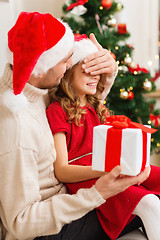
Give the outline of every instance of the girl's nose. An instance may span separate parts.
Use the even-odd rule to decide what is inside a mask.
[[[100,79],[100,75],[92,75],[94,80],[95,78],[98,82]]]

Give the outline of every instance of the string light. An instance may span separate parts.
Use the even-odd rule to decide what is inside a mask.
[[[102,10],[103,10],[103,6],[100,6],[99,9]]]
[[[152,66],[152,61],[150,59],[147,64],[150,66]]]
[[[136,71],[134,71],[134,75],[137,75],[139,73]]]
[[[123,77],[123,74],[120,74],[121,77]]]
[[[151,138],[151,142],[154,142],[154,138]]]
[[[151,124],[151,120],[150,121],[149,119],[148,124]]]
[[[124,92],[124,89],[120,89],[120,92]]]
[[[106,100],[104,100],[103,102],[104,106],[106,104]]]
[[[133,87],[131,85],[129,89],[132,91],[133,89]]]
[[[122,70],[122,66],[120,66],[117,68],[121,71]]]
[[[120,48],[117,46],[115,46],[115,50],[118,50]]]
[[[160,143],[157,143],[157,147],[160,147]]]

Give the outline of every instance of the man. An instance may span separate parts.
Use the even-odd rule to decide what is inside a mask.
[[[49,14],[31,13],[22,12],[16,23],[8,33],[8,46],[13,55],[5,70],[0,82],[0,111],[1,115],[0,122],[0,210],[0,217],[2,222],[1,239],[33,239],[39,236],[49,236],[49,239],[97,239],[101,236],[105,239],[107,239],[100,225],[93,209],[104,203],[106,199],[124,190],[131,185],[144,181],[149,176],[149,168],[136,177],[120,177],[120,166],[115,167],[109,174],[97,180],[96,184],[90,189],[81,189],[74,195],[68,195],[63,184],[58,182],[54,175],[53,163],[56,157],[53,139],[46,117],[46,103],[48,99],[48,89],[57,85],[72,61],[71,57],[73,52],[72,47],[74,39],[72,32],[68,26],[62,23]],[[104,73],[104,79],[106,88],[105,95],[109,90],[113,83],[117,68],[116,64],[108,52],[99,46],[99,52],[88,57],[85,61],[83,67],[85,71],[94,74],[98,72]],[[95,42],[97,41],[92,34],[91,39]]]

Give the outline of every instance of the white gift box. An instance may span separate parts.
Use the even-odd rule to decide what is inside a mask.
[[[142,164],[144,165],[145,160],[145,166],[148,166],[150,162],[150,153],[151,133],[145,133],[147,138],[145,146],[146,151],[144,160],[144,151],[143,134],[141,129],[135,128],[128,128],[122,129],[122,137],[121,142],[118,142],[116,136],[116,132],[121,130],[114,128],[115,133],[112,142],[113,146],[110,148],[109,152],[110,160],[106,159],[106,145],[107,141],[110,141],[108,133],[109,129],[114,127],[107,125],[101,125],[94,127],[93,134],[93,144],[92,167],[93,170],[104,171],[110,171],[114,166],[119,165],[121,166],[121,174],[129,175],[134,176],[140,173],[142,169]],[[118,161],[114,162],[113,156],[114,156],[118,148],[120,148],[121,152]]]

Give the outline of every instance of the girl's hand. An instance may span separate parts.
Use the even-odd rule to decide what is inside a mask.
[[[98,42],[96,39],[94,34],[92,32],[90,35],[90,39],[97,47],[99,51],[90,55],[86,58],[84,60],[82,66],[86,73],[90,73],[91,75],[104,74],[112,74],[117,71],[118,67],[116,62],[113,58],[108,50],[103,48],[102,47]]]

